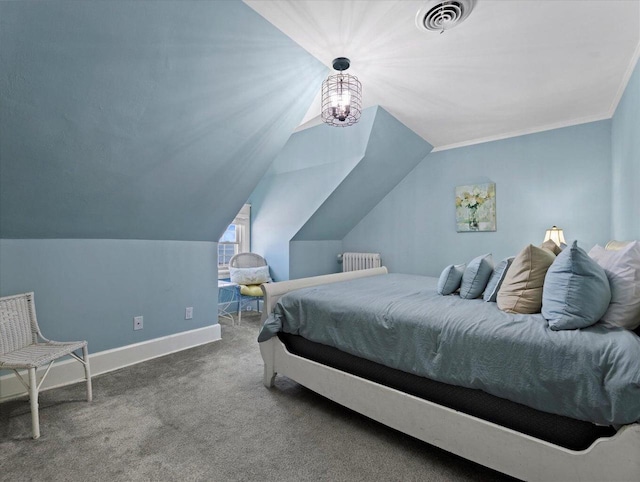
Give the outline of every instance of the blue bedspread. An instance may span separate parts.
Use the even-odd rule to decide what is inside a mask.
[[[602,424],[625,424],[640,421],[640,337],[629,331],[598,324],[582,330],[551,331],[541,314],[515,315],[500,311],[494,303],[462,299],[458,295],[440,296],[435,291],[437,279],[414,275],[389,274],[296,290],[282,297],[262,328],[258,341],[268,340],[279,331],[300,335],[309,340],[332,346],[349,353],[394,368],[450,384],[478,389],[544,411]]]

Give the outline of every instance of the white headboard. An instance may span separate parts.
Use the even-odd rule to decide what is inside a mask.
[[[606,250],[619,250],[621,249],[628,244],[632,242],[630,241],[621,241],[611,240],[606,244],[605,249]]]

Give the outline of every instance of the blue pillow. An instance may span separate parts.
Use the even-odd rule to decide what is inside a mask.
[[[610,285],[604,269],[583,250],[577,246],[576,241],[561,252],[550,267],[546,274],[543,287],[542,304],[542,315],[547,319],[552,330],[576,329],[587,327],[594,324],[600,320],[608,308],[611,298]]]
[[[468,264],[463,274],[460,290],[460,297],[467,299],[474,299],[479,297],[483,292],[493,272],[493,263],[492,256],[490,253],[475,258]]]
[[[458,265],[450,265],[444,268],[439,278],[437,286],[437,292],[442,295],[449,295],[455,292],[460,286],[465,268],[465,264]]]
[[[509,268],[515,257],[509,257],[504,259],[495,267],[486,287],[483,296],[484,301],[489,302],[496,302],[498,292]]]

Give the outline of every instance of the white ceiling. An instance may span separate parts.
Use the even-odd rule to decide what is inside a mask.
[[[442,34],[417,30],[414,17],[426,0],[244,0],[251,7],[330,68],[334,57],[345,56],[351,59],[350,72],[362,81],[364,107],[380,105],[438,149],[465,145],[611,117],[632,71],[640,49],[640,0],[480,0],[465,22]],[[319,123],[320,104],[319,85],[318,96],[302,122],[303,127]]]

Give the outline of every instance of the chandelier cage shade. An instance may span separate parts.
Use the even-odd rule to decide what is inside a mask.
[[[341,57],[333,60],[333,68],[341,72],[334,75],[330,75],[322,84],[321,108],[321,117],[324,122],[331,126],[340,127],[350,126],[358,122],[361,115],[362,107],[362,88],[361,83],[355,76],[342,72],[348,69],[350,64],[348,59]]]
[[[551,240],[557,245],[560,246],[566,243],[563,232],[563,229],[558,227],[554,225],[552,228],[546,230],[544,241]]]

